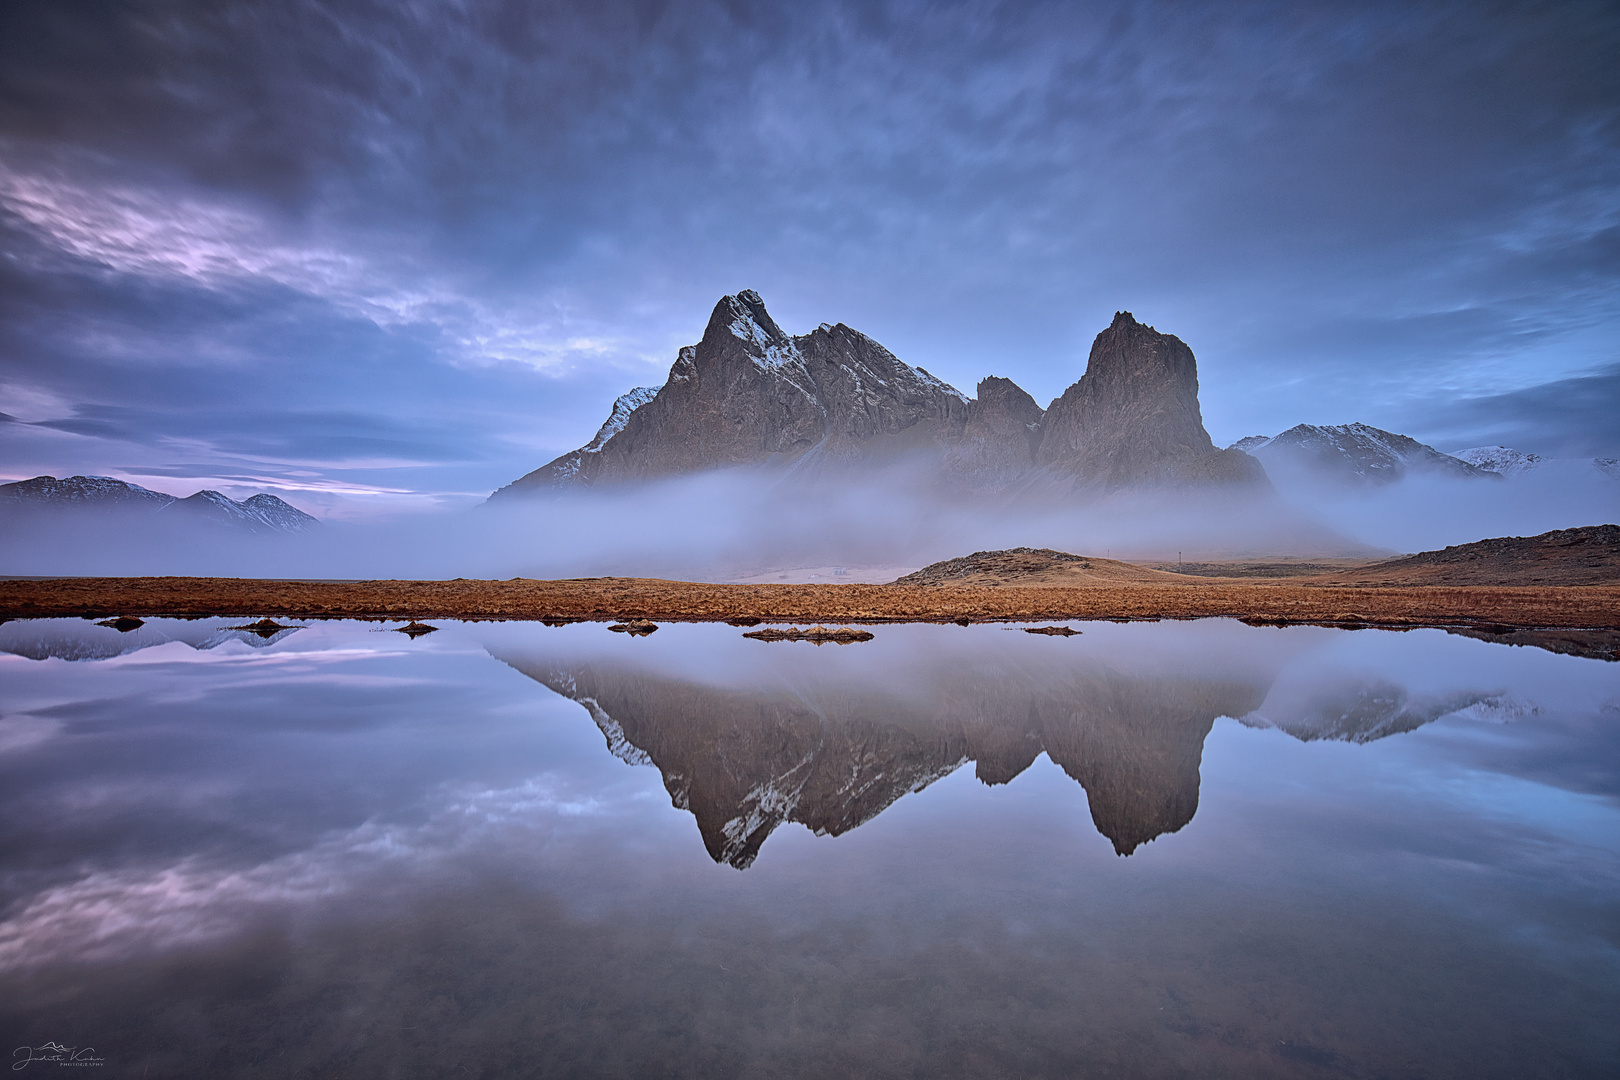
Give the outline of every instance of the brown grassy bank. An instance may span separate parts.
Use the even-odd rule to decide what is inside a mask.
[[[718,585],[647,579],[372,581],[350,583],[168,577],[0,581],[0,617],[95,616],[270,616],[300,618],[408,618],[705,621],[752,617],[768,621],[865,622],[1234,617],[1267,622],[1499,628],[1620,628],[1620,587],[1430,586],[1391,587],[1312,585],[1289,581],[1199,581],[1067,587],[840,585]]]

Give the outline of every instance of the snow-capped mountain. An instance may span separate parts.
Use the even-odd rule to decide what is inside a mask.
[[[261,493],[241,502],[235,501],[217,491],[202,490],[184,499],[175,499],[161,509],[160,514],[175,516],[186,515],[201,521],[255,533],[302,532],[318,523],[315,519],[274,496]]]
[[[120,508],[159,510],[173,501],[174,497],[108,477],[79,475],[62,479],[46,476],[0,485],[0,502],[16,509],[34,506]]]
[[[1502,446],[1474,447],[1458,452],[1455,457],[1506,477],[1517,476],[1553,467],[1588,466],[1609,479],[1620,479],[1620,459],[1610,458],[1572,459],[1549,458]]]
[[[774,322],[757,293],[747,290],[720,300],[698,345],[682,348],[662,388],[642,388],[621,397],[595,439],[496,492],[496,498],[633,481],[723,467],[766,466],[794,469],[848,468],[906,458],[932,462],[940,475],[969,489],[1000,492],[1042,482],[1108,489],[1144,484],[1266,484],[1262,468],[1241,452],[1216,450],[1201,422],[1194,355],[1184,343],[1120,312],[1094,342],[1084,375],[1045,410],[1008,379],[982,381],[974,400],[846,325],[823,323],[809,334],[789,336]]]
[[[1506,476],[1516,475],[1534,468],[1545,460],[1540,455],[1523,453],[1508,447],[1498,445],[1471,448],[1454,454],[1456,458],[1478,467]]]
[[[1462,478],[1495,478],[1498,473],[1446,454],[1409,437],[1359,423],[1341,425],[1298,425],[1275,436],[1249,436],[1228,447],[1251,454],[1273,469],[1306,471],[1348,484],[1379,485],[1395,482],[1415,472]]]
[[[73,513],[93,512],[132,515],[158,522],[177,520],[204,523],[252,533],[299,533],[318,525],[318,520],[273,495],[261,493],[239,503],[212,489],[181,499],[108,477],[76,476],[63,479],[43,476],[0,486],[0,504],[15,512],[47,513],[55,510]]]
[[[582,465],[589,455],[599,454],[610,439],[622,431],[634,411],[657,395],[658,387],[638,387],[619,397],[615,400],[609,417],[588,444],[557,459],[545,467],[556,483],[562,483],[580,475]]]

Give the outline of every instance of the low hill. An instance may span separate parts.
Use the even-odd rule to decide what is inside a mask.
[[[996,551],[983,551],[933,564],[893,582],[897,585],[998,587],[1113,587],[1135,584],[1181,584],[1202,583],[1198,579],[1118,561],[1071,554],[1053,550],[1022,547]]]
[[[1563,586],[1620,584],[1620,525],[1608,524],[1550,531],[1536,536],[1491,538],[1307,579],[1310,584],[1378,586],[1429,585]]]

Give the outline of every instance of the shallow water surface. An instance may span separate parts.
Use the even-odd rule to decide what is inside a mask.
[[[259,636],[218,620],[152,620],[126,633],[75,619],[0,625],[0,1031],[14,1047],[93,1048],[101,1076],[669,1076],[1590,1077],[1620,1071],[1620,664],[1443,634],[1248,627],[1231,621],[1086,625],[1070,639],[996,626],[877,626],[874,641],[846,646],[752,642],[727,625],[674,625],[639,640],[596,625],[452,624],[414,640],[371,624],[330,621]]]

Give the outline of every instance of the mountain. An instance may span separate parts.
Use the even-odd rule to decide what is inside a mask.
[[[1514,718],[1530,714],[1535,709],[1501,692],[1464,691],[1438,695],[1413,694],[1405,688],[1386,681],[1351,681],[1312,687],[1302,699],[1267,700],[1264,710],[1239,718],[1243,725],[1254,728],[1274,727],[1302,741],[1340,741],[1364,744],[1397,734],[1413,731],[1442,717],[1461,713],[1480,718]]]
[[[239,503],[216,491],[204,490],[182,499],[107,477],[74,476],[65,479],[43,476],[0,486],[0,504],[12,511],[37,515],[63,512],[74,515],[91,514],[104,519],[139,520],[162,524],[173,520],[262,534],[302,532],[318,524],[318,520],[270,494],[257,494]]]
[[[1554,467],[1564,469],[1570,466],[1590,466],[1608,479],[1620,479],[1620,459],[1610,458],[1575,459],[1552,459],[1502,446],[1486,446],[1463,450],[1452,456],[1481,468],[1509,478]]]
[[[1349,485],[1377,486],[1392,483],[1416,473],[1463,478],[1488,478],[1497,476],[1493,471],[1443,453],[1408,437],[1360,423],[1340,425],[1298,425],[1276,436],[1249,436],[1228,447],[1255,456],[1270,469],[1311,473]]]
[[[1454,455],[1457,459],[1480,468],[1506,476],[1516,475],[1531,470],[1544,461],[1540,455],[1523,453],[1515,449],[1499,446],[1477,447],[1461,451]]]
[[[664,386],[630,410],[621,425],[599,444],[566,454],[495,493],[497,497],[568,486],[594,486],[741,465],[851,464],[887,459],[912,448],[931,447],[959,432],[969,412],[967,398],[923,370],[905,365],[875,341],[843,325],[823,324],[810,334],[790,337],[774,322],[757,293],[747,290],[719,301],[699,344],[682,348]],[[619,400],[630,406],[633,394]]]
[[[552,663],[494,650],[496,657],[588,710],[615,755],[631,764],[652,764],[660,770],[674,806],[692,813],[712,859],[743,869],[752,864],[766,838],[783,822],[799,822],[820,835],[840,835],[872,819],[903,795],[921,790],[971,760],[981,781],[990,785],[1009,783],[1044,753],[1085,790],[1094,824],[1121,855],[1186,825],[1197,812],[1202,745],[1217,715],[1244,716],[1262,704],[1267,686],[1251,678],[1142,677],[1081,658],[1039,675],[994,664],[958,664],[924,701],[869,683],[836,680],[794,688],[715,686],[613,662]]]
[[[1191,478],[1206,481],[1254,482],[1263,479],[1263,471],[1241,450],[1217,451],[1201,420],[1195,356],[1185,342],[1137,322],[1129,312],[1118,312],[1110,326],[1095,338],[1084,375],[1047,408],[1035,462],[1048,470],[1074,476],[1080,482],[1116,488]]]
[[[1203,427],[1197,397],[1196,361],[1187,345],[1120,312],[1094,343],[1084,376],[1045,410],[1014,382],[997,376],[981,381],[976,400],[898,358],[872,339],[842,324],[823,324],[807,335],[789,336],[773,321],[757,292],[746,290],[717,303],[699,344],[682,348],[663,387],[633,391],[616,401],[612,416],[589,444],[560,457],[494,493],[496,498],[608,485],[725,467],[761,466],[792,470],[844,469],[906,460],[924,462],[944,479],[972,490],[998,493],[1042,484],[1109,490],[1144,484],[1264,484],[1264,469],[1242,452],[1217,450]]]
[[[502,638],[486,645],[491,655],[582,707],[603,735],[607,750],[628,764],[655,766],[674,806],[691,814],[712,859],[742,869],[751,865],[775,828],[799,823],[820,835],[841,836],[970,762],[980,783],[1009,784],[1044,755],[1082,788],[1094,826],[1121,856],[1190,823],[1199,808],[1202,747],[1218,716],[1234,717],[1253,727],[1275,727],[1298,739],[1365,743],[1404,732],[1461,709],[1503,715],[1516,705],[1495,691],[1427,694],[1356,677],[1278,683],[1282,653],[1209,651],[1160,637],[1111,642],[1088,626],[1084,636],[1052,644],[1020,634],[933,634],[908,649],[885,637],[883,658],[869,663],[857,653],[811,654],[808,646],[762,645],[737,653],[711,638],[689,669],[679,666],[680,648],[652,659],[580,636],[543,643]]]
[[[175,499],[160,509],[162,514],[173,516],[185,516],[207,524],[243,530],[254,533],[301,532],[317,524],[317,520],[274,496],[261,493],[239,503],[216,491],[203,490],[183,499]]]
[[[90,476],[76,476],[60,479],[50,476],[41,476],[0,486],[0,502],[12,509],[40,507],[111,508],[156,511],[174,501],[173,497],[108,477]]]

